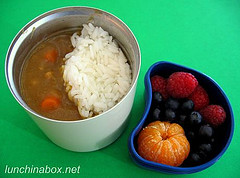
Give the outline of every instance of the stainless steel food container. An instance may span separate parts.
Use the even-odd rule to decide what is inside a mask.
[[[109,13],[98,9],[87,7],[65,7],[59,9],[53,10],[45,13],[35,18],[20,30],[13,40],[6,55],[5,72],[8,85],[11,92],[17,101],[28,113],[31,117],[51,141],[63,148],[74,151],[83,152],[98,150],[108,145],[117,139],[123,131],[128,122],[130,112],[133,104],[140,67],[141,59],[139,46],[137,41],[130,29],[121,20]],[[78,29],[85,23],[89,23],[90,22],[96,26],[100,26],[111,34],[116,39],[127,56],[132,70],[132,83],[130,89],[126,95],[117,105],[105,112],[97,116],[88,119],[75,121],[58,121],[41,116],[31,109],[24,101],[21,94],[20,85],[22,67],[27,56],[34,46],[51,35],[60,31],[73,30]]]

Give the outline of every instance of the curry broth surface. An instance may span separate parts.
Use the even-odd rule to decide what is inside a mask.
[[[42,42],[38,45],[36,47],[27,58],[22,70],[21,81],[21,91],[24,99],[28,106],[39,114],[52,119],[69,121],[82,119],[78,112],[77,108],[72,101],[70,101],[65,90],[63,76],[62,66],[64,63],[63,59],[65,55],[73,50],[73,48],[70,40],[71,34],[62,34],[55,36],[51,37],[45,41]],[[46,96],[56,96],[60,98],[61,102],[58,108],[54,110],[46,111],[41,108],[41,103]],[[47,50],[56,48],[58,52],[58,56],[56,62],[51,62],[45,59],[44,55]]]

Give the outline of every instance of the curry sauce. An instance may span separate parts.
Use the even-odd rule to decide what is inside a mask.
[[[70,40],[71,34],[62,34],[51,37],[40,43],[36,47],[30,54],[27,58],[22,70],[21,79],[21,90],[23,97],[25,101],[31,109],[35,111],[41,115],[52,119],[70,121],[82,119],[79,114],[77,108],[72,101],[70,101],[67,94],[65,90],[63,78],[62,66],[64,63],[63,59],[65,55],[73,50],[73,48]]]

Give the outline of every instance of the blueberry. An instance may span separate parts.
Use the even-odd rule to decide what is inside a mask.
[[[171,109],[167,109],[166,111],[165,109],[165,120],[172,122],[175,117],[176,117],[176,113],[172,110]]]
[[[212,139],[213,135],[213,128],[208,124],[204,125],[202,125],[199,130],[199,133],[198,133],[200,137],[207,139]]]
[[[195,140],[196,136],[195,132],[191,131],[189,131],[186,133],[187,139],[191,142],[193,142]]]
[[[190,153],[189,157],[189,161],[191,164],[193,166],[201,164],[202,159],[201,158],[199,154],[200,153]]]
[[[178,123],[182,126],[184,126],[187,119],[187,116],[185,115],[181,115],[183,114],[179,115],[179,118]]]
[[[199,149],[205,153],[208,153],[212,151],[212,145],[208,143],[203,143],[205,144],[201,144],[199,147]]]
[[[202,122],[202,117],[200,113],[196,111],[195,111],[191,112],[191,114],[189,116],[189,124],[192,126],[199,126]]]
[[[160,116],[161,110],[159,108],[155,108],[152,113],[152,118],[154,121],[159,120],[160,120]]]
[[[183,102],[181,106],[181,111],[185,113],[189,113],[189,112],[193,111],[194,107],[194,102],[192,100],[188,100],[184,102]]]
[[[165,108],[168,109],[177,110],[178,109],[180,104],[179,104],[178,100],[172,98],[168,98],[166,102],[165,103]]]
[[[201,150],[198,152],[198,154],[200,157],[202,161],[206,160],[208,157],[207,153]]]
[[[157,105],[161,105],[163,101],[163,97],[162,97],[161,93],[157,92],[153,92],[153,94],[152,99],[154,104]]]

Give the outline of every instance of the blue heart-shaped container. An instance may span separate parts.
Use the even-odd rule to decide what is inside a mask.
[[[145,76],[145,109],[142,117],[139,122],[130,135],[128,144],[130,155],[135,163],[140,166],[149,169],[165,173],[180,174],[187,174],[201,171],[207,168],[217,162],[227,149],[232,139],[233,134],[234,130],[234,118],[231,105],[227,97],[224,92],[218,84],[212,79],[206,75],[200,72],[181,65],[176,64],[168,62],[161,61],[154,64],[150,67]],[[219,104],[225,109],[226,113],[226,120],[223,126],[224,134],[221,134],[222,138],[217,150],[213,156],[211,160],[201,165],[192,167],[178,167],[170,166],[150,161],[143,158],[137,153],[137,145],[136,141],[139,133],[146,124],[148,120],[146,120],[150,110],[152,99],[152,91],[150,79],[153,76],[157,74],[167,78],[171,74],[174,72],[179,72],[179,71],[192,73],[197,79],[200,85],[207,91],[210,98],[210,101],[214,101],[215,104]]]

